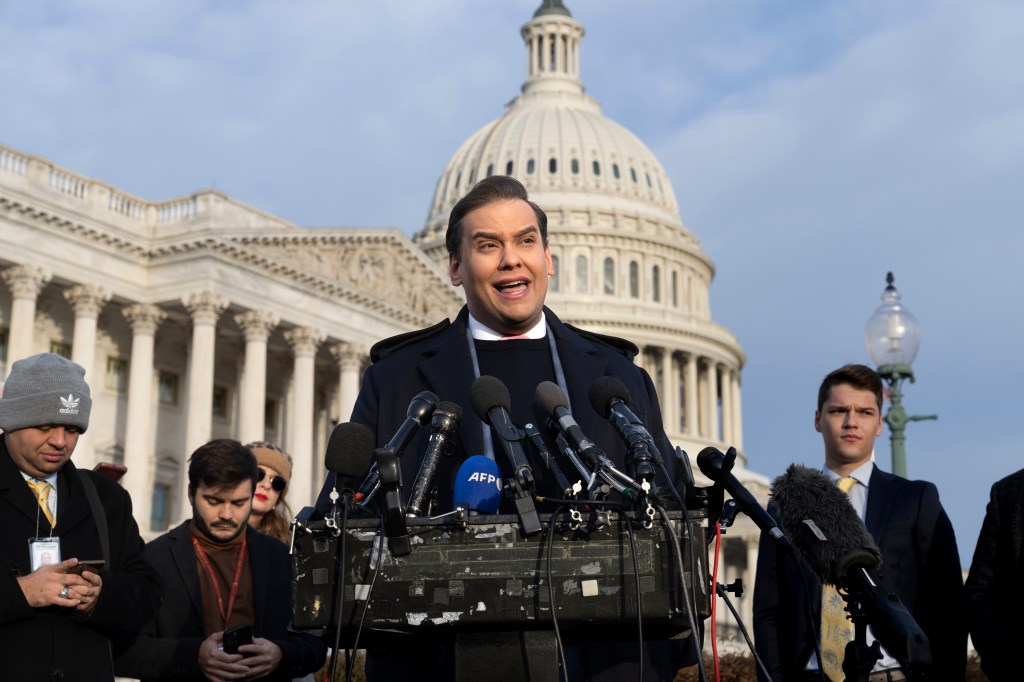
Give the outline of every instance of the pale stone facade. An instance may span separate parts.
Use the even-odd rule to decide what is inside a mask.
[[[303,229],[213,191],[152,203],[27,154],[0,145],[0,379],[14,359],[42,351],[62,352],[84,366],[95,398],[91,427],[80,442],[74,461],[85,468],[99,461],[124,462],[139,524],[152,537],[180,518],[187,507],[183,478],[185,456],[209,438],[267,439],[281,444],[296,459],[288,498],[294,509],[309,504],[323,479],[322,456],[332,426],[350,415],[371,345],[379,339],[432,324],[457,312],[463,294],[448,283],[444,232],[451,207],[476,180],[497,172],[517,176],[548,214],[551,249],[559,272],[551,283],[548,302],[564,321],[601,333],[629,338],[642,349],[637,361],[649,371],[659,391],[668,435],[694,459],[701,448],[736,446],[740,453],[736,476],[764,500],[768,480],[746,468],[742,429],[741,372],[745,358],[736,337],[711,319],[708,290],[715,270],[693,233],[683,225],[671,183],[657,159],[635,135],[603,115],[580,81],[580,44],[585,30],[558,2],[548,2],[521,30],[527,50],[527,76],[520,94],[507,105],[505,115],[472,135],[452,157],[438,182],[426,226],[411,240],[395,229]],[[743,578],[748,592],[737,603],[748,624],[758,533],[743,515],[724,541],[720,583]]]

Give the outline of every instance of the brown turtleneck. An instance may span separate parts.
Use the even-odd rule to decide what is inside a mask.
[[[211,580],[216,580],[225,610],[229,606],[232,583],[235,578],[239,554],[242,548],[245,530],[230,542],[224,543],[215,542],[197,529],[193,520],[189,527],[192,536],[206,554],[213,576],[211,576],[206,564],[196,551],[196,557],[203,609],[203,627],[207,635],[244,623],[255,624],[253,585],[251,563],[247,555],[243,562],[236,596],[225,624],[217,598],[217,592]]]

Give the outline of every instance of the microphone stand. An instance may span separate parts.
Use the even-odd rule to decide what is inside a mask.
[[[326,520],[326,525],[334,530],[335,536],[341,535],[336,547],[335,562],[335,570],[336,576],[335,585],[334,602],[336,606],[334,619],[335,631],[329,674],[327,679],[334,680],[339,655],[344,603],[345,565],[345,542],[347,534],[345,531],[354,493],[346,489],[339,497],[336,487],[330,494],[334,508],[330,517]],[[340,496],[342,500],[342,514],[340,527],[336,522],[337,512],[337,501]],[[346,649],[346,666],[352,665]]]
[[[843,596],[847,603],[847,607],[854,625],[854,637],[846,646],[844,653],[843,670],[846,682],[868,682],[872,670],[876,662],[882,658],[881,645],[877,640],[869,646],[866,639],[869,617],[860,600],[852,597],[848,589]]]

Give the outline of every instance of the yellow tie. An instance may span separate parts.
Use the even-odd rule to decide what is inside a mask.
[[[822,585],[821,619],[821,646],[822,664],[824,671],[832,682],[843,682],[846,678],[842,668],[846,646],[854,638],[854,626],[845,610],[845,601],[833,585]],[[836,484],[847,495],[857,481],[853,476],[837,479]]]
[[[47,481],[41,481],[34,479],[27,479],[27,483],[34,493],[41,509],[52,528],[56,525],[48,503],[51,486]]]

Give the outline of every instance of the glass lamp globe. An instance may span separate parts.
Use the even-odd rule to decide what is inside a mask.
[[[887,286],[881,296],[882,304],[867,322],[865,330],[865,341],[868,352],[877,367],[900,365],[908,367],[913,363],[919,348],[920,338],[920,329],[916,319],[900,302],[901,296],[893,285],[894,278],[891,272],[887,275]]]

